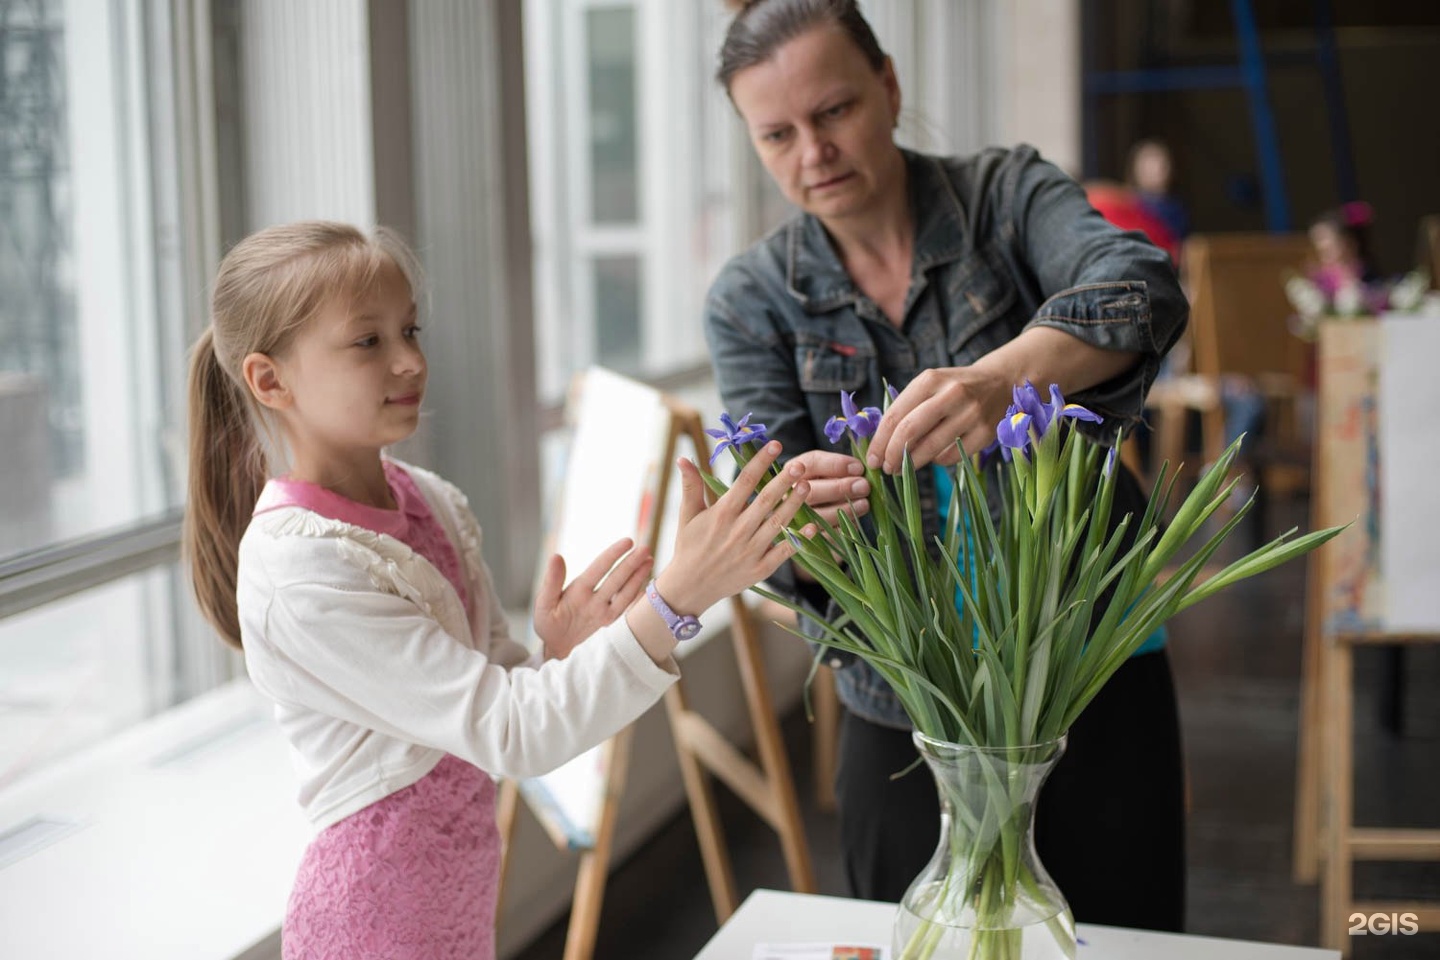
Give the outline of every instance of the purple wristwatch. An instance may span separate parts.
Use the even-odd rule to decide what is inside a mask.
[[[654,579],[647,585],[646,594],[651,604],[667,625],[677,641],[689,640],[697,635],[702,627],[698,618],[692,615],[678,615],[657,592]]]

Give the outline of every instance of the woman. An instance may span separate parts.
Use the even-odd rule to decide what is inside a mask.
[[[854,391],[856,404],[881,406],[885,382],[900,390],[871,443],[870,461],[894,473],[907,447],[918,466],[958,462],[957,438],[971,452],[991,444],[1016,382],[1058,383],[1066,396],[1105,416],[1103,425],[1082,425],[1098,439],[1112,441],[1115,427],[1135,423],[1161,359],[1184,327],[1187,308],[1167,255],[1137,236],[1114,230],[1088,205],[1079,186],[1029,148],[991,149],[969,158],[930,157],[899,149],[892,138],[902,100],[895,73],[853,0],[757,0],[738,10],[721,51],[718,77],[746,125],[758,157],[800,215],[728,263],[707,297],[706,331],[725,408],[738,415],[749,412],[805,464],[813,503],[831,516],[849,501],[863,515],[868,492],[859,462],[832,450],[821,428],[839,409],[839,391]],[[1183,783],[1176,706],[1162,634],[1125,665],[1072,729],[1067,751],[1045,790],[1036,830],[1041,856],[1081,921],[1179,931],[1184,921]],[[922,770],[894,779],[916,761],[908,722],[893,692],[863,663],[851,662],[837,673],[844,713],[837,784],[844,861],[853,896],[895,901],[928,860],[939,837],[935,787]],[[823,611],[826,598],[791,574],[782,586]],[[936,530],[934,470],[919,471],[931,531]],[[1127,474],[1116,517],[1144,502],[1137,484]]]

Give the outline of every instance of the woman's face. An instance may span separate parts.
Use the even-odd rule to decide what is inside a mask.
[[[879,71],[872,68],[856,44],[838,28],[826,26],[813,29],[780,46],[769,59],[737,72],[731,79],[730,96],[745,122],[758,157],[786,197],[803,210],[827,221],[866,213],[901,174],[903,161],[892,137],[900,106],[900,91],[890,61]]]

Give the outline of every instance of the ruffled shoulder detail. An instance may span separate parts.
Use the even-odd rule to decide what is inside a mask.
[[[467,619],[443,574],[422,556],[402,541],[359,526],[328,518],[300,507],[278,509],[262,514],[251,521],[262,532],[273,537],[297,536],[335,541],[338,553],[351,566],[363,571],[375,589],[401,597],[415,604],[423,613],[444,623],[457,622],[464,623]]]

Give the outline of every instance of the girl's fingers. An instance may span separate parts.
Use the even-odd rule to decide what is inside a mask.
[[[626,558],[611,572],[597,589],[601,599],[608,605],[624,608],[638,596],[648,578],[654,560],[645,548],[639,548]]]
[[[559,601],[566,570],[564,559],[558,554],[553,554],[546,563],[540,584],[537,589],[535,604],[536,609],[553,610]]]
[[[610,602],[617,612],[622,612],[636,599],[641,595],[652,571],[652,564],[648,562],[633,571],[630,575],[613,595]]]
[[[802,480],[796,483],[789,495],[766,514],[760,526],[760,530],[767,542],[781,536],[807,500],[807,496],[810,490],[808,483]],[[759,506],[760,502],[758,498],[754,506]]]
[[[631,549],[633,542],[630,538],[623,538],[604,550],[576,579],[572,585],[588,592],[595,590],[600,581],[624,554]]]
[[[764,510],[773,510],[782,500],[790,495],[792,489],[805,477],[807,470],[803,462],[791,461],[781,470],[780,474],[757,493],[748,508],[752,510],[758,507]]]
[[[718,506],[729,501],[729,505],[738,512],[743,509],[750,496],[754,493],[771,466],[781,452],[781,446],[778,441],[770,441],[758,450],[737,476],[729,491],[717,502]],[[803,465],[797,468],[803,473]]]
[[[760,557],[759,564],[760,572],[755,582],[766,579],[772,574],[784,563],[792,558],[799,551],[799,546],[788,537],[782,537],[779,541],[770,546]],[[808,525],[795,536],[806,539],[813,537],[817,531],[813,525]]]
[[[698,468],[693,461],[683,457],[676,460],[681,477],[681,497],[679,513],[679,523],[682,528],[706,508],[704,492],[705,485],[701,478]]]

